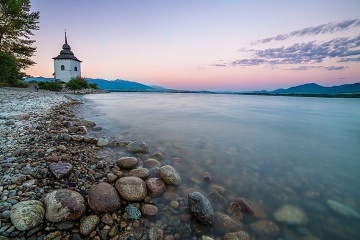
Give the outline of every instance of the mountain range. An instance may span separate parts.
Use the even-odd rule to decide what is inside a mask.
[[[278,89],[273,91],[269,91],[263,90],[264,91],[242,92],[236,92],[238,93],[261,94],[349,94],[360,93],[360,82],[352,84],[345,84],[337,86],[327,87],[322,86],[315,83],[310,83],[296,86],[285,89]],[[150,86],[142,84],[137,82],[117,79],[118,80],[113,80],[97,79],[87,78],[88,83],[97,84],[100,89],[114,91],[155,91],[178,92],[197,92],[197,91],[188,91],[175,90],[167,89],[163,87],[159,86]],[[27,79],[26,77],[25,82],[35,81],[40,82],[49,81],[53,81],[53,78],[37,77],[32,77]],[[199,93],[204,91],[198,91]],[[225,93],[231,93],[230,91]],[[206,91],[208,93],[212,93],[207,91]]]
[[[327,87],[321,86],[317,84],[313,83],[310,83],[297,86],[291,87],[287,89],[278,89],[267,93],[276,94],[339,94],[356,93],[360,93],[360,81],[359,83],[349,84],[345,84],[337,86]]]

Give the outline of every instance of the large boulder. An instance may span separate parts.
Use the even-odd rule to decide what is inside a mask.
[[[101,182],[90,189],[88,196],[88,203],[90,208],[96,213],[100,213],[111,212],[116,210],[120,208],[121,204],[120,198],[115,188],[111,185],[105,182]]]
[[[53,222],[70,221],[78,219],[84,215],[86,209],[84,197],[80,193],[66,189],[60,189],[52,192],[48,194],[45,198],[45,207],[46,211],[45,213],[45,217],[48,221]]]
[[[191,211],[200,222],[204,224],[211,225],[213,222],[214,213],[213,208],[211,204],[207,198],[202,194],[199,192],[193,192],[188,194],[188,203]]]
[[[145,182],[140,178],[131,176],[129,177],[125,177],[121,178],[116,181],[115,186],[116,189],[119,193],[121,197],[128,201],[140,201],[146,197],[147,195],[147,190]]]
[[[160,177],[166,184],[173,185],[180,185],[181,181],[181,178],[179,174],[175,168],[169,165],[164,165],[166,166],[161,167],[159,171],[160,171]]]
[[[25,231],[33,228],[41,224],[44,217],[45,211],[43,204],[39,201],[35,200],[30,200],[26,201],[23,201],[16,204],[11,208],[10,215],[11,220],[14,226],[20,231]]]
[[[284,205],[274,212],[274,216],[277,221],[291,225],[304,225],[306,224],[308,220],[306,215],[304,211],[298,207],[293,205]]]

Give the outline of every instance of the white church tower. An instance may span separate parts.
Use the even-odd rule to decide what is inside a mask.
[[[71,78],[79,76],[81,76],[81,70],[80,65],[81,61],[75,57],[73,52],[71,51],[71,47],[68,45],[67,40],[66,31],[65,34],[65,43],[62,47],[63,51],[62,49],[60,53],[58,56],[53,58],[54,60],[54,76],[55,80],[59,80],[63,82],[68,82]]]

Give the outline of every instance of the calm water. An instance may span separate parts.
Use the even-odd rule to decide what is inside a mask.
[[[101,134],[121,140],[142,140],[148,144],[151,153],[160,151],[166,155],[165,163],[172,164],[172,157],[181,157],[188,166],[180,172],[184,181],[182,188],[190,187],[206,192],[207,190],[201,181],[204,172],[210,172],[215,183],[225,188],[225,198],[229,200],[242,197],[255,201],[260,204],[272,221],[274,211],[285,204],[293,204],[304,210],[309,220],[307,225],[302,227],[290,227],[279,223],[282,239],[299,239],[311,235],[320,239],[360,239],[360,219],[344,217],[332,211],[326,204],[326,200],[332,199],[360,211],[360,99],[339,99],[225,95],[199,94],[124,93],[112,93],[110,94],[88,95],[84,97],[87,102],[80,110],[86,118],[94,121],[104,129]]]

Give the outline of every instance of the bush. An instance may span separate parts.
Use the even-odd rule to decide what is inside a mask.
[[[98,85],[95,83],[91,84],[89,84],[89,87],[93,89],[99,89]]]
[[[66,83],[66,87],[69,89],[74,90],[78,90],[82,89],[89,88],[89,84],[87,82],[85,78],[78,76],[79,77],[71,78],[69,82]]]
[[[55,81],[53,82],[39,82],[39,84],[38,85],[40,89],[43,89],[53,91],[60,91],[62,88],[62,86],[60,82]]]

